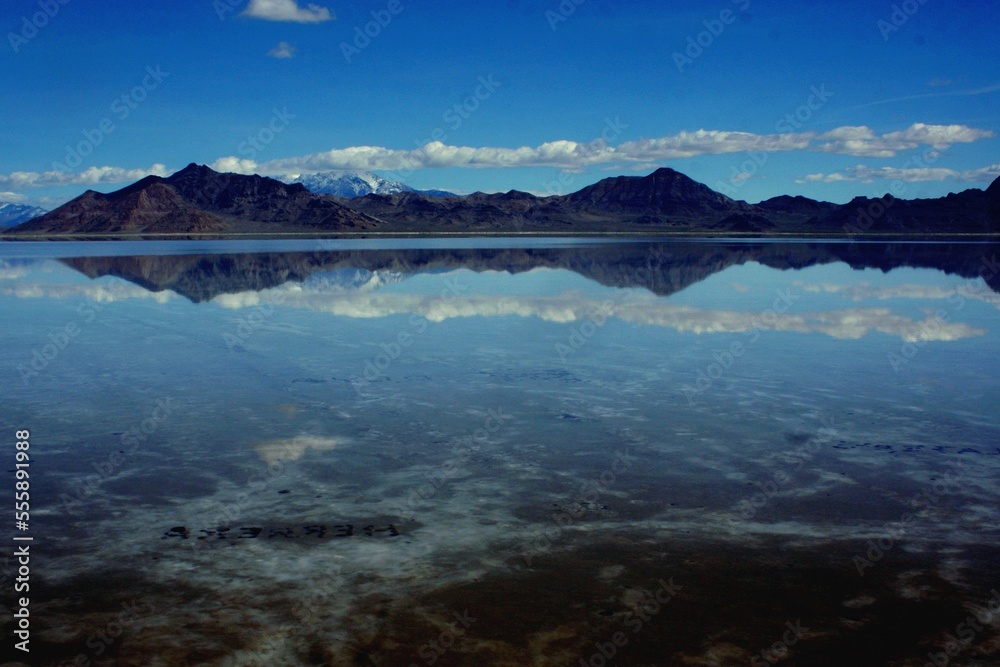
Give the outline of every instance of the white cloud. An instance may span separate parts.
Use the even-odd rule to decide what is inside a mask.
[[[556,167],[564,169],[574,169],[613,162],[641,162],[648,163],[707,154],[723,154],[752,150],[768,152],[801,149],[809,145],[809,134],[757,135],[748,133],[699,130],[662,138],[633,141],[614,147],[601,140],[586,143],[567,140],[547,142],[535,147],[524,146],[517,148],[454,146],[434,141],[414,150],[398,150],[375,146],[358,146],[339,149],[298,157],[273,160],[260,165],[261,172],[276,174],[344,169],[406,170],[450,167],[473,168],[524,167]]]
[[[413,150],[398,150],[375,146],[356,146],[261,163],[261,173],[280,174],[294,172],[302,173],[338,169],[407,170],[446,167],[475,168],[520,167],[553,167],[573,169],[612,163],[659,163],[667,160],[750,151],[770,152],[804,150],[891,158],[900,151],[927,145],[939,150],[956,143],[967,143],[993,137],[993,132],[960,125],[929,125],[917,123],[902,131],[879,136],[866,126],[848,126],[835,129],[818,136],[813,133],[760,134],[711,130],[701,130],[652,139],[634,140],[612,147],[602,140],[585,143],[568,140],[547,142],[535,147],[524,146],[517,148],[452,146],[435,141]]]
[[[7,187],[15,189],[22,189],[32,187],[75,185],[89,185],[110,184],[135,181],[150,175],[167,176],[170,172],[165,165],[157,163],[146,169],[129,169],[108,166],[96,167],[91,167],[81,172],[64,172],[60,171],[36,172],[13,172],[6,175],[0,173],[0,187]]]
[[[888,133],[880,136],[867,126],[848,126],[836,128],[815,138],[823,143],[813,149],[823,152],[878,158],[894,157],[899,151],[914,149],[924,144],[938,150],[944,150],[957,143],[969,143],[995,137],[994,132],[961,125],[930,125],[922,123],[914,123],[905,130]]]
[[[218,159],[209,166],[214,170],[221,173],[232,173],[248,175],[256,173],[258,164],[255,161],[241,158],[231,157],[227,157]]]
[[[19,193],[13,192],[0,192],[0,202],[7,202],[20,204],[26,202],[28,198],[24,195]]]
[[[823,173],[815,173],[813,174],[808,174],[802,179],[796,181],[797,183],[820,182],[829,183],[847,180],[851,179],[840,173],[825,174]]]
[[[873,299],[879,300],[902,299],[935,300],[951,300],[958,297],[983,302],[1000,310],[1000,295],[990,289],[982,279],[977,279],[955,286],[905,284],[890,286],[875,286],[865,283],[850,285],[844,285],[827,283],[813,284],[796,281],[792,284],[808,293],[819,293],[838,294],[855,302]]]
[[[281,41],[273,48],[268,53],[269,56],[277,59],[289,59],[294,57],[296,50],[289,42]]]
[[[689,333],[736,333],[753,331],[755,327],[768,330],[823,334],[836,339],[857,339],[874,332],[897,337],[906,342],[931,341],[953,341],[981,335],[986,331],[962,323],[943,322],[930,316],[918,321],[894,313],[886,308],[858,308],[810,313],[803,315],[782,314],[772,318],[772,322],[762,325],[759,314],[736,311],[706,310],[675,306],[665,306],[657,308],[635,308],[631,312],[619,313],[621,319],[640,324],[658,325]]]
[[[164,304],[176,295],[168,290],[153,292],[122,280],[109,283],[76,285],[66,284],[23,283],[11,288],[0,290],[0,294],[22,299],[69,299],[86,298],[99,303],[110,303],[133,300],[151,300]]]
[[[690,157],[708,154],[721,154],[748,151],[760,151],[771,152],[804,149],[808,147],[814,135],[810,133],[792,133],[765,135],[743,132],[708,130],[700,130],[693,132],[681,132],[676,135],[657,139],[647,139],[623,143],[615,151],[620,159],[631,160],[659,160]]]
[[[6,261],[0,259],[0,280],[13,280],[21,278],[28,274],[27,269],[23,266],[19,266],[13,265]]]
[[[1000,176],[1000,162],[983,168],[968,170],[956,170],[948,168],[934,168],[930,167],[914,168],[906,168],[884,167],[874,168],[864,165],[846,168],[843,172],[809,174],[795,182],[802,183],[814,182],[829,183],[851,181],[872,182],[876,180],[888,180],[909,182],[945,181],[949,180],[974,183],[989,183]]]
[[[241,16],[272,21],[294,22],[303,23],[315,23],[324,22],[335,18],[329,9],[315,4],[309,3],[305,9],[298,6],[297,0],[251,0]]]
[[[931,125],[916,123],[904,130],[880,135],[865,126],[843,126],[819,135],[811,132],[760,135],[752,133],[712,130],[685,131],[665,137],[635,140],[612,146],[602,139],[589,142],[558,140],[518,148],[455,146],[436,141],[414,149],[396,149],[378,146],[353,146],[260,163],[235,156],[220,157],[209,166],[218,171],[246,174],[256,173],[277,176],[332,170],[383,170],[392,171],[440,168],[483,168],[554,167],[569,171],[577,171],[594,166],[618,165],[619,170],[650,169],[665,161],[705,155],[806,150],[884,158],[895,156],[898,152],[924,146],[934,149],[925,153],[925,160],[955,143],[969,143],[994,137],[994,132],[961,125]],[[0,176],[0,188],[16,190],[40,186],[104,184],[130,182],[151,174],[165,176],[169,172],[161,163],[146,169],[126,169],[118,167],[92,167],[81,172],[15,172]],[[981,170],[962,172],[944,169],[924,170],[856,167],[841,174],[810,174],[800,182],[828,182],[898,177],[904,180],[961,180],[986,181],[996,172],[995,165]]]
[[[287,461],[297,461],[310,450],[322,452],[335,449],[345,443],[341,440],[333,438],[307,435],[300,435],[293,438],[266,441],[255,445],[254,449],[265,463],[272,464]]]

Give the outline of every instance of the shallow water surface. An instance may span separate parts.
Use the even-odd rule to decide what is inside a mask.
[[[998,522],[1000,274],[996,246],[981,244],[448,239],[429,241],[0,244],[0,352],[7,390],[0,417],[6,442],[21,428],[31,433],[31,661],[32,665],[849,665],[1000,664],[1000,526]],[[14,488],[14,444],[9,445],[4,483]],[[13,589],[14,561],[7,558],[5,596]]]

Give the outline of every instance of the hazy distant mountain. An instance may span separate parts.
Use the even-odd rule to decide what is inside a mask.
[[[420,193],[420,194],[432,197],[453,197],[460,196],[455,193],[449,191],[437,189],[430,189],[428,190],[417,190],[416,192]]]
[[[11,227],[22,223],[44,214],[46,210],[38,207],[7,202],[0,202],[0,227]]]
[[[90,191],[54,211],[20,225],[6,233],[172,234],[297,233],[329,234],[362,232],[541,233],[657,233],[775,235],[810,234],[853,235],[1000,234],[1000,178],[985,191],[974,189],[936,199],[900,200],[887,195],[880,199],[858,198],[842,206],[801,197],[776,197],[754,205],[732,199],[672,169],[662,168],[646,176],[609,177],[568,195],[541,197],[520,191],[440,197],[409,190],[344,198],[310,192],[302,183],[287,184],[266,177],[219,173],[194,164],[167,178],[151,176],[118,191],[106,195]]]
[[[452,193],[441,190],[433,190],[419,191],[401,182],[389,180],[369,171],[334,170],[299,176],[290,183],[300,183],[315,194],[324,194],[347,198],[359,197],[371,194],[388,195],[406,192],[417,192],[434,197],[456,196]]]

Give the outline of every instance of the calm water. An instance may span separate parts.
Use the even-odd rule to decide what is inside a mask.
[[[0,407],[7,489],[14,489],[14,433],[31,429],[31,664],[152,665],[851,665],[1000,664],[1000,412],[1000,268],[995,245],[449,239],[429,241],[170,242],[0,245],[0,347],[6,399]],[[8,516],[4,600],[13,598],[13,517]]]

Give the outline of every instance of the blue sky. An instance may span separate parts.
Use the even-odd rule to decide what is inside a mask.
[[[121,2],[70,0],[6,0],[3,18],[3,121],[0,126],[0,199],[54,206],[86,190],[113,191],[149,173],[165,175],[196,161],[222,170],[280,176],[342,168],[369,169],[420,188],[439,187],[461,192],[519,189],[544,194],[573,191],[607,176],[648,172],[667,165],[737,199],[753,202],[787,192],[842,203],[857,195],[935,196],[986,185],[1000,174],[1000,39],[1000,6],[992,0],[854,1],[815,4],[754,0],[661,3],[632,0],[381,1],[214,0]]]

